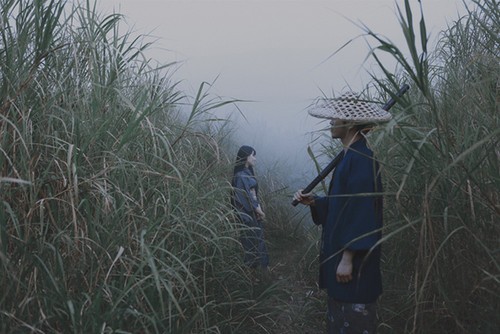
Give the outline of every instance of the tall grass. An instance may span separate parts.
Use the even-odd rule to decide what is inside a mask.
[[[281,269],[278,258],[272,258],[272,271],[290,276],[278,284],[254,284],[242,265],[238,234],[243,227],[235,222],[228,204],[228,183],[233,155],[226,157],[230,143],[230,125],[214,116],[217,108],[229,102],[210,97],[208,84],[203,83],[192,102],[178,90],[170,74],[173,64],[155,68],[143,52],[150,46],[143,38],[119,33],[120,15],[101,16],[90,2],[70,8],[60,1],[0,0],[0,291],[0,333],[242,333],[283,332],[296,333],[322,331],[324,297],[315,291],[317,230],[305,230],[291,210],[283,181],[269,175],[259,176],[268,223],[266,228],[272,253],[290,261]],[[367,91],[384,99],[405,81],[413,88],[393,110],[396,118],[379,132],[372,133],[372,144],[383,165],[386,188],[386,223],[384,245],[385,292],[381,300],[381,333],[495,333],[500,326],[499,205],[499,42],[500,12],[497,0],[476,0],[472,9],[443,33],[438,49],[430,50],[423,16],[415,29],[410,1],[405,0],[399,16],[407,46],[399,47],[367,29],[367,34],[376,43],[371,54],[385,75],[373,74],[378,90]],[[391,55],[401,70],[395,74],[382,63],[380,53]]]
[[[434,53],[430,50],[423,14],[416,30],[410,1],[405,0],[399,14],[402,32],[407,40],[404,48],[399,47],[368,29],[367,33],[375,42],[372,53],[386,77],[374,76],[377,86],[382,87],[380,94],[387,96],[387,92],[396,90],[400,82],[408,82],[412,88],[408,96],[395,111],[395,120],[387,126],[377,148],[377,153],[383,162],[387,190],[384,272],[386,291],[381,301],[384,333],[495,333],[500,327],[500,263],[499,253],[500,217],[499,199],[500,179],[499,169],[500,101],[500,13],[498,0],[476,0],[464,17],[455,22],[444,32]],[[399,65],[400,71],[394,75],[380,60],[380,53],[389,54]]]
[[[0,332],[67,333],[202,333],[238,332],[244,326],[251,332],[260,317],[266,317],[267,311],[263,304],[273,290],[272,286],[254,286],[242,266],[238,233],[242,227],[235,223],[227,203],[229,160],[221,148],[228,139],[226,123],[210,117],[208,113],[228,102],[211,99],[204,83],[191,104],[168,75],[171,65],[155,68],[142,52],[150,45],[142,39],[119,33],[120,15],[101,16],[90,2],[70,8],[60,1],[0,0],[1,9],[0,70],[0,202],[0,208]]]

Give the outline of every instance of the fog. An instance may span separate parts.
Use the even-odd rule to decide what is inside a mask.
[[[359,25],[363,25],[403,47],[403,38],[397,17],[396,1],[390,0],[302,1],[252,0],[214,1],[164,0],[98,0],[100,12],[107,13],[118,12],[124,15],[127,27],[135,34],[146,34],[157,39],[147,55],[163,63],[178,61],[180,65],[173,75],[174,80],[181,80],[179,88],[193,97],[202,82],[212,83],[209,93],[224,98],[249,101],[238,103],[239,111],[233,106],[216,111],[221,118],[231,114],[238,126],[235,138],[238,145],[249,144],[256,149],[259,164],[257,170],[267,170],[277,163],[279,170],[287,174],[290,184],[305,183],[314,173],[314,166],[306,151],[312,137],[326,125],[307,115],[305,109],[315,97],[325,94],[330,96],[348,90],[360,91],[369,80],[366,70],[373,66],[365,61],[369,50]],[[431,40],[436,40],[438,33],[464,11],[462,0],[422,0],[424,15]],[[417,0],[411,0],[416,28],[420,17]],[[352,40],[350,44],[340,52],[330,57],[339,47]],[[319,144],[328,144],[326,136]],[[397,0],[401,7],[405,2]]]

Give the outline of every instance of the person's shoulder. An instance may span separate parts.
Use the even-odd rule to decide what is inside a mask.
[[[356,147],[352,147],[350,154],[346,155],[348,159],[350,164],[361,164],[372,163],[373,161],[373,152],[370,148],[365,145],[356,145]]]
[[[248,169],[244,169],[242,170],[241,170],[236,173],[235,172],[235,177],[246,177],[250,174],[249,173]]]

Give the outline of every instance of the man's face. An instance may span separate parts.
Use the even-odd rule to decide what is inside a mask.
[[[347,134],[350,127],[350,124],[343,120],[337,119],[331,119],[330,123],[331,127],[331,132],[332,138],[336,138],[340,139],[345,138]]]

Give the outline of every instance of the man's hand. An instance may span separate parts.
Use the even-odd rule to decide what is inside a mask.
[[[314,197],[312,194],[313,193],[309,193],[303,194],[302,191],[304,189],[299,189],[294,195],[294,200],[295,200],[302,204],[307,205],[313,205],[315,204]]]
[[[336,278],[339,283],[347,283],[351,281],[352,279],[352,273],[353,269],[352,260],[354,256],[354,252],[347,250],[346,249],[343,253],[342,258],[337,268],[336,274]]]

